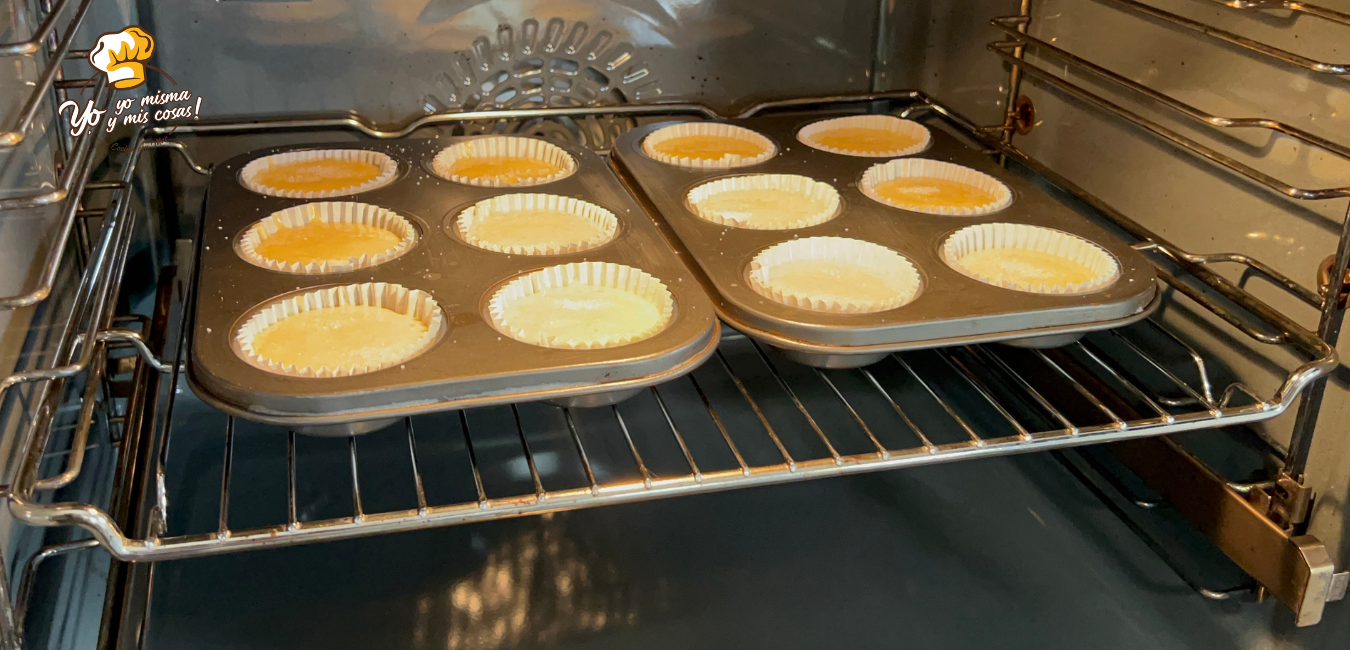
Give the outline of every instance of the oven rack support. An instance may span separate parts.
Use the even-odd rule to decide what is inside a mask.
[[[588,483],[560,489],[546,488],[523,429],[517,432],[533,489],[500,496],[483,491],[469,501],[445,504],[427,502],[421,466],[416,464],[418,439],[462,435],[472,457],[473,437],[466,414],[459,431],[404,425],[418,496],[415,508],[368,513],[362,505],[357,439],[350,439],[352,516],[315,521],[292,516],[274,526],[233,530],[228,520],[234,424],[226,425],[219,526],[207,533],[174,533],[165,476],[173,431],[171,406],[160,419],[146,418],[141,451],[128,450],[125,462],[135,469],[123,481],[144,481],[152,513],[139,525],[88,503],[44,503],[40,495],[54,481],[38,476],[38,462],[47,450],[53,411],[63,380],[88,369],[94,381],[103,364],[93,363],[96,346],[116,342],[136,344],[146,375],[168,374],[170,387],[177,386],[183,340],[168,363],[154,360],[152,347],[110,328],[109,297],[115,291],[135,216],[127,199],[141,149],[159,145],[179,152],[193,171],[204,172],[179,141],[146,141],[167,134],[155,129],[136,131],[93,260],[83,276],[75,318],[65,332],[56,367],[24,380],[46,382],[32,426],[24,433],[22,466],[8,495],[11,511],[25,523],[44,526],[78,526],[120,560],[152,561],[344,538],[798,480],[1120,440],[1265,420],[1286,411],[1301,392],[1337,365],[1337,355],[1327,343],[1205,267],[1210,259],[1238,259],[1237,254],[1195,256],[1168,243],[925,95],[913,92],[800,99],[756,106],[745,113],[886,101],[903,103],[904,114],[934,117],[1061,186],[1139,239],[1138,247],[1161,255],[1160,274],[1174,289],[1258,341],[1289,349],[1303,359],[1267,396],[1237,382],[1219,384],[1202,355],[1153,320],[1128,331],[1097,335],[1063,352],[1038,352],[1017,360],[996,345],[896,355],[886,362],[899,379],[884,380],[869,371],[825,371],[800,379],[747,340],[732,336],[707,372],[722,373],[701,381],[697,370],[681,402],[674,385],[650,391],[664,426],[634,430],[619,408],[612,415],[638,472],[633,478],[612,480],[594,468],[573,415],[563,415]],[[191,125],[177,129],[179,134],[204,135],[287,129],[349,129],[377,138],[400,137],[424,126],[516,118],[620,114],[638,116],[685,114],[720,117],[707,107],[690,104],[434,114],[386,130],[356,115],[269,121]],[[792,453],[765,407],[789,403],[826,452],[810,456]],[[690,451],[695,429],[676,423],[672,413],[706,412],[700,431],[724,442],[736,463],[715,469]],[[727,408],[753,413],[760,439],[779,451],[777,460],[747,459],[736,440],[744,433],[728,427]],[[687,462],[685,471],[657,473],[644,460],[639,447],[658,437],[675,443]],[[919,398],[958,439],[940,441],[904,401]],[[835,427],[841,421],[860,430],[871,449],[845,450]],[[766,383],[753,383],[733,368],[747,357],[767,374],[769,397],[756,395]],[[288,503],[295,505],[296,438],[288,435]],[[860,401],[880,401],[898,425],[866,418]],[[483,469],[473,458],[461,472],[483,487]],[[973,403],[996,415],[994,425],[963,410]],[[822,398],[847,415],[841,420],[816,411]],[[1139,418],[1121,417],[1122,398],[1142,410]],[[884,439],[896,429],[914,434],[907,444]],[[1233,302],[1236,309],[1186,280],[1196,280]],[[1298,593],[1277,593],[1296,609],[1303,607]],[[1292,583],[1320,603],[1306,578]],[[1305,575],[1328,575],[1332,566],[1324,561]],[[708,380],[726,385],[719,393],[708,389]],[[1168,266],[1182,270],[1181,280]]]
[[[1015,93],[1023,78],[1028,76],[1146,131],[1180,151],[1187,152],[1286,197],[1301,201],[1350,198],[1350,187],[1306,188],[1292,186],[1220,151],[1191,139],[1068,79],[1069,67],[1108,87],[1112,87],[1150,107],[1178,114],[1201,129],[1263,129],[1350,161],[1350,147],[1274,119],[1217,116],[1105,68],[1028,33],[1031,15],[1024,6],[1019,15],[996,18],[991,23],[1009,39],[989,44],[989,49],[1010,65],[1010,93],[1004,125],[979,129],[987,143],[1068,188],[1073,183],[1041,167],[1011,145],[1016,114]],[[1327,381],[1321,378],[1304,391],[1296,415],[1291,440],[1277,478],[1234,495],[1214,492],[1206,507],[1188,512],[1188,517],[1243,567],[1255,574],[1250,555],[1241,553],[1240,543],[1249,543],[1254,529],[1239,531],[1219,523],[1211,513],[1229,508],[1225,496],[1247,496],[1243,503],[1256,502],[1263,511],[1263,520],[1288,533],[1305,527],[1311,495],[1302,482]],[[1191,255],[1149,241],[1150,249],[1191,270],[1211,275],[1205,282],[1227,296],[1232,283],[1200,266],[1221,262],[1240,263],[1319,311],[1317,338],[1335,347],[1345,315],[1341,284],[1350,263],[1350,208],[1348,204],[1335,254],[1324,262],[1319,272],[1330,280],[1316,292],[1264,263],[1241,254]],[[1313,59],[1132,0],[1100,0],[1160,23],[1187,30],[1272,63],[1294,66],[1320,75],[1350,75],[1350,65]],[[1350,28],[1350,14],[1291,0],[1212,0],[1240,10],[1282,9],[1315,17]],[[1176,481],[1137,461],[1130,466],[1160,491],[1176,494]],[[1193,469],[1190,475],[1202,484],[1214,482],[1201,465],[1182,459],[1172,464],[1177,470]],[[1061,75],[1027,61],[1028,49],[1065,67]],[[1110,217],[1130,233],[1147,240],[1146,235],[1123,214]],[[1339,573],[1327,592],[1343,595],[1350,575]],[[1000,141],[987,137],[991,132],[1001,135]],[[1109,212],[1109,206],[1093,206]]]
[[[72,49],[74,39],[85,18],[93,0],[81,0],[62,29],[56,29],[70,0],[58,0],[54,5],[45,1],[41,4],[47,14],[29,39],[0,44],[0,58],[45,55],[47,60],[30,91],[13,117],[0,115],[0,151],[15,149],[24,143],[43,106],[49,102],[53,110],[68,98],[68,89],[95,87],[92,99],[95,110],[108,110],[116,93],[106,85],[84,80],[68,81],[64,79],[62,64],[65,60],[83,58],[89,52]],[[87,184],[91,167],[96,158],[93,151],[97,141],[91,136],[74,141],[58,123],[55,127],[60,172],[54,188],[0,199],[0,219],[8,210],[20,210],[60,204],[59,217],[50,241],[41,247],[47,251],[34,287],[17,294],[0,297],[0,310],[32,306],[46,299],[52,289],[72,232],[82,212],[86,192],[109,188],[92,187]]]

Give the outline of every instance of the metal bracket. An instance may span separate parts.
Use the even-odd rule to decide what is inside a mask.
[[[1034,105],[1031,99],[1024,95],[1019,95],[1010,109],[1009,116],[1012,127],[1018,135],[1028,135],[1036,125],[1036,113]]]
[[[1318,293],[1325,302],[1330,292],[1332,269],[1335,263],[1335,255],[1330,255],[1322,261],[1319,266],[1317,276],[1318,280]],[[1342,279],[1339,288],[1339,296],[1337,304],[1338,309],[1346,309],[1350,298],[1350,271],[1346,272],[1346,277]]]
[[[1310,626],[1321,620],[1325,605],[1346,579],[1334,574],[1334,565],[1325,547],[1317,538],[1307,535],[1294,535],[1270,518],[1251,501],[1256,493],[1265,494],[1264,489],[1251,489],[1241,493],[1175,442],[1164,438],[1150,438],[1110,444],[1107,449],[1154,491],[1161,495],[1239,566],[1294,612],[1296,626]],[[1284,491],[1295,504],[1305,499],[1306,489],[1291,479],[1282,476],[1271,488],[1272,497]],[[1303,504],[1288,512],[1295,513],[1307,505]]]

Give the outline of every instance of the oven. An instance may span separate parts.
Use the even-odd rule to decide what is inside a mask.
[[[1350,584],[1350,455],[1346,379],[1337,352],[1350,258],[1350,8],[1340,0],[840,0],[836,2],[324,0],[5,0],[0,63],[0,429],[6,548],[0,639],[6,648],[281,647],[535,648],[712,647],[1344,647],[1350,618],[1342,601]],[[224,287],[246,293],[254,277],[231,266],[235,234],[219,214],[272,205],[236,188],[241,163],[266,153],[322,147],[397,153],[495,135],[544,140],[582,162],[574,192],[596,192],[645,238],[631,258],[690,275],[675,294],[680,318],[707,317],[676,360],[616,354],[577,372],[529,370],[547,354],[445,354],[436,368],[459,383],[412,395],[361,388],[291,413],[293,401],[260,402],[304,384],[298,378],[213,392],[206,322]],[[717,296],[732,292],[704,262],[732,244],[691,240],[641,153],[640,140],[667,123],[733,123],[769,133],[781,151],[859,204],[862,168],[818,157],[792,134],[820,118],[885,115],[923,125],[941,151],[1004,179],[1031,220],[1053,214],[1092,229],[1144,288],[1118,313],[1092,297],[1093,325],[1064,325],[1029,297],[1009,301],[1022,315],[978,317],[892,346],[805,340],[791,318],[756,320]],[[426,207],[420,237],[462,245],[440,221],[482,197],[458,189],[423,201],[412,186],[378,196]],[[402,282],[471,283],[479,268],[430,262]],[[473,304],[445,314],[450,332],[470,331],[490,308]],[[434,179],[431,164],[412,161],[400,177]],[[920,260],[931,298],[939,277]],[[506,365],[527,367],[501,388]]]

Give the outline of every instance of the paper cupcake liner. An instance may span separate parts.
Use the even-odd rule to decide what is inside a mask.
[[[749,266],[747,277],[751,289],[763,296],[782,304],[811,311],[837,313],[870,313],[893,309],[909,303],[917,296],[921,283],[920,274],[911,261],[886,247],[866,241],[837,237],[810,237],[783,242],[764,249],[753,258]],[[775,286],[771,276],[775,267],[788,263],[806,260],[817,260],[853,264],[871,271],[883,273],[896,280],[896,291],[894,295],[882,301],[848,301],[791,291]]]
[[[695,188],[688,195],[687,200],[693,212],[702,219],[725,226],[762,230],[792,230],[817,225],[833,219],[839,212],[840,196],[832,186],[804,176],[783,174],[763,174],[726,178],[706,183]],[[760,189],[781,191],[797,200],[819,204],[819,210],[812,215],[777,226],[756,223],[753,219],[738,219],[734,216],[721,213],[706,205],[707,200],[726,191]]]
[[[725,169],[755,165],[766,161],[777,155],[777,148],[771,140],[764,136],[751,130],[736,126],[712,122],[691,122],[677,124],[659,129],[646,136],[642,143],[642,152],[658,162],[680,167],[708,169]],[[762,147],[762,153],[754,156],[744,156],[733,154],[727,154],[717,160],[673,156],[655,151],[654,146],[667,140],[685,136],[719,136],[753,143]]]
[[[611,211],[583,200],[551,194],[507,194],[479,201],[462,212],[455,220],[455,230],[465,242],[476,247],[507,254],[544,255],[572,253],[596,247],[612,240],[617,232],[618,219]],[[480,237],[475,227],[487,220],[525,210],[544,210],[574,215],[589,221],[601,230],[601,235],[588,240],[576,242],[549,242],[531,245],[504,245]]]
[[[483,187],[520,187],[540,185],[556,181],[571,175],[578,168],[575,159],[562,148],[539,138],[506,136],[485,136],[465,140],[441,150],[432,160],[432,170],[438,176],[460,184]],[[485,158],[490,157],[528,158],[550,163],[562,170],[544,177],[528,179],[518,182],[510,182],[496,178],[474,178],[452,173],[451,169],[454,163],[463,158]]]
[[[443,312],[429,293],[387,283],[363,283],[324,288],[293,295],[270,303],[247,320],[235,333],[234,344],[237,353],[252,365],[274,373],[300,377],[339,377],[363,374],[402,363],[426,350],[438,337],[444,325]],[[412,316],[427,326],[428,332],[417,342],[406,347],[396,359],[379,365],[356,365],[338,368],[286,365],[262,356],[253,350],[254,337],[284,319],[303,312],[336,307],[345,305],[377,306]]]
[[[904,159],[880,163],[869,168],[863,175],[859,183],[860,190],[868,197],[882,204],[911,211],[950,216],[975,216],[989,214],[1003,209],[1012,203],[1012,192],[1005,184],[989,175],[961,165],[928,159]],[[972,186],[992,194],[995,198],[987,204],[977,207],[939,207],[910,204],[888,200],[878,195],[875,190],[876,186],[893,179],[902,177],[937,178]]]
[[[897,157],[917,154],[927,149],[931,143],[931,134],[927,128],[916,122],[887,115],[862,115],[823,120],[807,125],[798,131],[797,139],[804,144],[815,149],[843,155],[858,157]],[[823,132],[838,128],[858,128],[879,129],[914,138],[918,141],[912,146],[875,153],[858,150],[843,149],[822,144],[816,137]]]
[[[262,157],[249,162],[240,172],[239,181],[247,188],[258,193],[273,196],[292,198],[326,198],[350,195],[368,191],[388,184],[394,180],[398,170],[398,164],[393,158],[380,152],[356,149],[326,149],[289,152]],[[363,183],[334,190],[318,191],[304,191],[270,187],[258,181],[257,174],[273,165],[323,159],[354,160],[372,163],[380,168],[380,174],[374,179]]]
[[[260,267],[282,272],[300,274],[322,274],[343,272],[375,266],[399,257],[409,251],[417,242],[417,231],[409,221],[394,212],[373,205],[354,202],[324,202],[303,204],[275,212],[249,227],[236,242],[236,252],[246,261]],[[307,264],[270,259],[258,253],[257,248],[265,240],[284,228],[301,227],[315,220],[326,223],[340,223],[364,225],[386,230],[401,238],[396,245],[384,253],[349,258],[347,262],[336,263],[329,260]]]
[[[1081,294],[1100,290],[1112,284],[1120,275],[1120,266],[1116,259],[1101,247],[1080,237],[1049,228],[1011,223],[991,223],[970,226],[954,232],[941,244],[940,255],[944,262],[962,274],[990,285],[1019,291],[1047,294]],[[1012,280],[980,275],[963,266],[959,260],[967,254],[981,249],[1025,249],[1049,253],[1082,264],[1098,275],[1089,282],[1058,285],[1033,285]]]
[[[489,320],[497,330],[518,341],[551,348],[578,349],[593,349],[619,346],[649,338],[664,329],[673,320],[674,300],[666,286],[655,277],[637,268],[607,262],[579,262],[544,268],[513,279],[495,292],[488,304]],[[622,336],[582,340],[566,339],[548,332],[527,331],[505,319],[505,310],[514,301],[537,292],[578,283],[611,287],[630,292],[656,305],[662,314],[661,322],[644,331]]]

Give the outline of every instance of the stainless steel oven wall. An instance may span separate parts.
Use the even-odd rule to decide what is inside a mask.
[[[151,29],[157,38],[159,65],[207,101],[202,113],[211,117],[260,113],[353,110],[382,121],[397,121],[431,109],[565,104],[570,101],[618,102],[692,100],[723,109],[775,98],[869,89],[878,9],[877,0],[843,0],[825,3],[766,0],[632,0],[592,2],[568,0],[312,0],[298,3],[255,0],[177,0],[143,4],[153,12]]]
[[[1037,125],[1030,136],[1017,136],[1015,144],[1149,228],[1194,253],[1241,251],[1264,261],[1309,287],[1315,287],[1317,265],[1332,252],[1347,209],[1346,200],[1291,201],[1163,143],[1160,139],[1108,113],[1075,100],[1033,78],[1022,85],[1022,93],[1035,101]],[[1030,33],[1131,79],[1219,116],[1275,118],[1343,143],[1350,137],[1350,79],[1300,70],[1146,18],[1116,0],[1034,0]],[[984,46],[1002,35],[987,25],[991,16],[1017,14],[1018,2],[897,2],[887,21],[894,56],[878,77],[891,89],[918,85],[982,124],[999,124],[1008,70]],[[1350,185],[1350,163],[1259,129],[1229,129],[1223,134],[1162,108],[1137,101],[1119,89],[1092,84],[1088,77],[1029,49],[1028,60],[1274,176],[1299,186],[1320,188]],[[1350,563],[1350,531],[1345,509],[1350,496],[1350,436],[1344,435],[1350,412],[1344,367],[1333,378],[1320,417],[1306,483],[1317,493],[1311,531],[1339,553],[1338,567]],[[1350,56],[1350,29],[1307,17],[1231,9],[1211,0],[1149,0],[1149,4],[1317,59],[1345,62]],[[1289,359],[1272,355],[1272,349],[1242,338],[1208,314],[1175,303],[1164,317],[1198,345],[1228,352],[1215,372],[1273,381],[1272,364],[1288,367]],[[1216,268],[1313,331],[1317,326],[1317,311],[1259,279],[1241,278],[1241,267],[1220,264]],[[1295,415],[1292,411],[1259,427],[1259,434],[1282,449],[1289,441]],[[1321,4],[1347,12],[1350,0],[1327,0]],[[1341,343],[1340,354],[1350,356],[1350,345]],[[921,67],[905,65],[906,57],[921,62]]]

